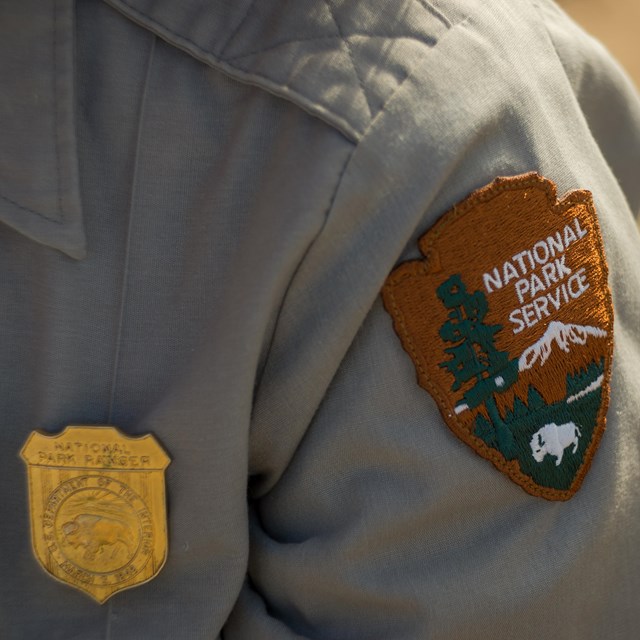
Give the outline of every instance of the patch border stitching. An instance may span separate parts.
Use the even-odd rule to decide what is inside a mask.
[[[517,176],[496,178],[489,184],[473,192],[442,215],[418,240],[418,246],[423,258],[407,261],[397,266],[387,279],[382,289],[383,305],[392,318],[394,330],[399,337],[404,350],[409,354],[417,371],[418,384],[435,399],[445,423],[455,436],[471,448],[479,455],[488,460],[502,473],[531,495],[555,501],[565,501],[571,498],[580,488],[589,470],[606,428],[606,415],[609,407],[613,354],[613,336],[614,314],[611,293],[608,281],[609,271],[604,251],[601,231],[591,192],[587,190],[572,190],[558,200],[556,184],[533,171]],[[501,193],[529,187],[544,191],[552,213],[562,214],[576,204],[585,205],[590,215],[596,234],[595,242],[602,269],[603,289],[603,303],[608,314],[607,350],[602,388],[602,400],[597,416],[597,423],[581,464],[569,489],[561,490],[539,485],[521,471],[517,460],[508,461],[501,453],[490,447],[481,439],[463,427],[458,418],[450,413],[449,403],[441,389],[429,377],[423,356],[417,349],[404,321],[404,316],[397,302],[394,288],[398,283],[424,273],[431,256],[432,246],[445,228],[480,204],[489,202]]]

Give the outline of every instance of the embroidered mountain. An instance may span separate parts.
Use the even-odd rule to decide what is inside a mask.
[[[554,500],[567,500],[578,490],[605,429],[613,344],[613,312],[607,280],[607,267],[592,196],[588,191],[573,191],[558,201],[555,185],[535,173],[498,179],[457,204],[418,241],[422,258],[404,263],[395,269],[383,286],[383,300],[403,347],[415,365],[419,385],[431,394],[451,432],[531,494]]]
[[[571,351],[570,344],[585,345],[590,336],[602,338],[607,336],[607,332],[596,327],[562,323],[557,321],[552,321],[541,338],[524,351],[520,357],[518,365],[520,372],[532,368],[535,363],[542,367],[551,354],[554,342],[559,349],[567,353]]]
[[[596,427],[598,411],[601,405],[605,362],[598,350],[609,332],[596,326],[551,321],[542,336],[514,357],[500,347],[496,339],[503,333],[504,327],[488,320],[489,304],[483,290],[469,290],[459,274],[453,274],[436,288],[436,294],[448,312],[438,334],[445,344],[444,353],[447,357],[438,364],[452,376],[451,390],[459,395],[452,411],[473,435],[536,483],[560,490],[568,490],[580,467]]]

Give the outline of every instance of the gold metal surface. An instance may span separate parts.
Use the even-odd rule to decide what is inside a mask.
[[[135,438],[126,436],[111,426],[68,426],[61,434],[49,435],[36,431],[31,433],[20,454],[28,469],[32,547],[39,563],[51,576],[88,594],[101,604],[117,592],[145,583],[156,576],[164,564],[168,551],[164,473],[171,460],[151,434]]]

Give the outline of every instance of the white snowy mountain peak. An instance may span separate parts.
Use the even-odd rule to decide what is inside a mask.
[[[585,345],[590,336],[601,338],[607,336],[607,332],[597,327],[563,323],[558,321],[552,321],[542,337],[524,351],[519,359],[519,371],[530,369],[534,364],[543,365],[551,354],[554,342],[563,352],[570,353],[570,344]]]

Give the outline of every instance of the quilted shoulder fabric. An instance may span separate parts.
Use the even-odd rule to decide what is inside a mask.
[[[352,140],[357,141],[397,88],[411,73],[412,69],[446,33],[455,24],[464,18],[465,3],[457,2],[455,8],[442,8],[427,0],[349,2],[345,0],[309,0],[302,2],[275,0],[239,2],[232,6],[195,0],[178,4],[148,0],[108,0],[111,4],[168,41],[240,80],[261,86],[267,90],[290,100],[339,129]]]

